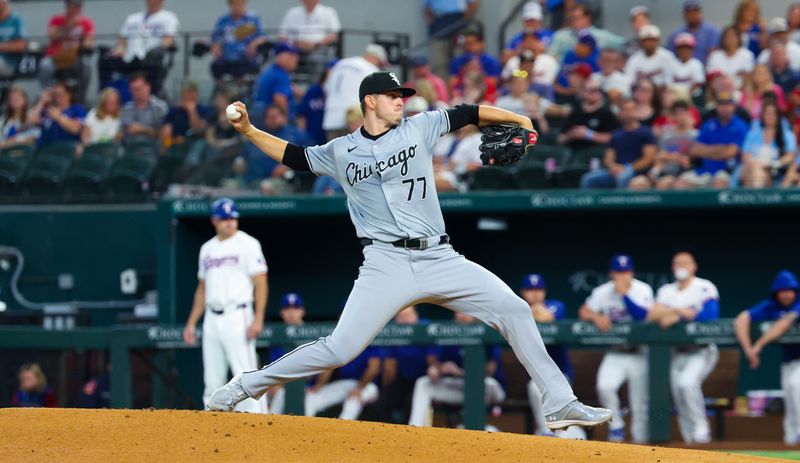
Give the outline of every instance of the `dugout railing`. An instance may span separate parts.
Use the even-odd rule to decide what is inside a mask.
[[[716,344],[721,347],[734,348],[737,344],[731,319],[705,323],[693,322],[679,324],[667,330],[648,323],[618,323],[609,332],[601,332],[592,324],[580,321],[567,321],[538,325],[545,343],[575,347],[604,349],[615,345],[630,344],[647,346],[649,370],[649,429],[651,442],[667,442],[671,440],[671,405],[669,376],[672,348],[676,346]],[[45,330],[40,328],[0,326],[0,348],[51,349],[92,349],[109,351],[112,366],[111,383],[112,407],[125,408],[132,406],[133,386],[131,379],[132,352],[136,349],[172,350],[177,349],[198,349],[182,343],[182,326],[83,328],[61,331]],[[449,322],[435,322],[422,325],[388,325],[375,339],[372,345],[385,346],[410,345],[463,345],[465,350],[465,385],[464,425],[468,429],[483,429],[486,419],[486,409],[483,402],[485,353],[484,346],[491,345],[508,346],[499,333],[483,324],[466,325]],[[259,348],[279,345],[291,348],[329,334],[336,325],[328,323],[313,323],[300,326],[267,325],[258,341]],[[287,390],[287,413],[302,414],[302,382],[294,382]],[[794,327],[777,342],[787,344],[800,343],[800,328]],[[753,337],[758,336],[770,327],[768,322],[753,326]]]

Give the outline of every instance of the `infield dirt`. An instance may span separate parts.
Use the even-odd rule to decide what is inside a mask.
[[[470,463],[478,461],[499,462],[567,462],[660,463],[775,462],[780,460],[704,451],[571,440],[506,433],[494,433],[434,428],[417,428],[387,424],[275,415],[230,414],[194,411],[158,410],[11,409],[0,409],[0,462],[177,462],[258,461],[281,462],[402,462]]]

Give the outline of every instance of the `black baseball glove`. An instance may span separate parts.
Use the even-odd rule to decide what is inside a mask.
[[[481,128],[482,135],[480,149],[481,153],[480,157],[484,165],[503,166],[511,164],[519,161],[526,151],[529,146],[535,145],[538,139],[538,133],[534,130],[529,130],[516,125],[504,124],[502,125],[489,125]]]

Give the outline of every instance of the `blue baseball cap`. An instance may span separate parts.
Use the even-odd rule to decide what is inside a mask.
[[[537,274],[529,274],[523,278],[522,289],[546,289],[546,284],[544,279],[541,275]]]
[[[412,67],[419,67],[424,66],[429,64],[428,58],[423,56],[417,56],[412,58],[411,57],[410,63]]]
[[[702,6],[698,0],[686,0],[683,5],[683,11],[702,10]]]
[[[299,294],[295,293],[286,293],[282,298],[281,308],[292,307],[304,307],[303,301]]]
[[[229,219],[233,218],[238,219],[240,215],[237,207],[233,200],[229,198],[219,198],[211,205],[212,212],[211,217],[218,219]]]
[[[589,29],[583,29],[578,32],[577,39],[578,37],[578,43],[584,44],[596,50],[597,44],[596,40]]]
[[[619,254],[612,257],[610,264],[610,272],[629,272],[634,270],[634,267],[632,259],[629,255]]]
[[[300,52],[297,48],[286,42],[280,42],[275,45],[273,49],[275,57],[280,54],[286,52],[297,54]]]

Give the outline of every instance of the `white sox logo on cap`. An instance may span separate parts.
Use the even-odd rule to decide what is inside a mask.
[[[389,75],[394,82],[399,86],[401,86],[401,84],[398,78],[394,72],[389,72]]]

